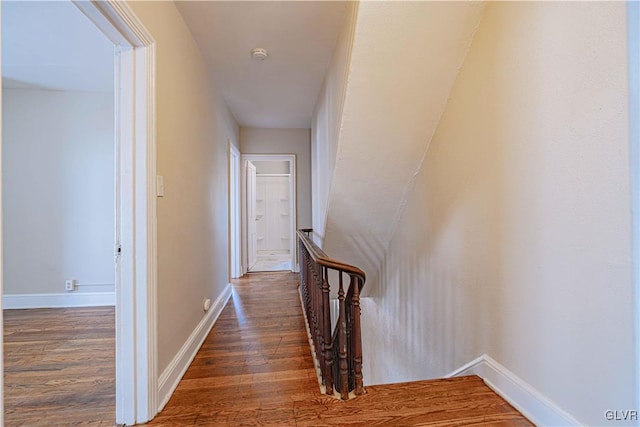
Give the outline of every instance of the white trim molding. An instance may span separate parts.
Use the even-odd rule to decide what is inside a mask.
[[[117,238],[121,248],[116,269],[117,282],[116,297],[116,423],[130,425],[147,422],[156,415],[158,394],[157,355],[157,228],[155,187],[156,183],[156,59],[155,40],[126,1],[116,0],[71,0],[116,46],[116,113],[117,187]]]
[[[198,351],[226,305],[232,293],[232,285],[228,284],[220,295],[216,300],[179,351],[160,376],[158,382],[158,397],[160,404],[156,412],[161,411],[167,403],[195,357]]]
[[[228,234],[229,244],[229,275],[231,279],[239,278],[243,275],[241,251],[241,225],[242,221],[241,216],[241,173],[242,169],[240,152],[230,139],[227,139],[228,147],[228,204],[229,230]]]
[[[635,384],[636,408],[640,408],[640,165],[640,48],[640,3],[631,0],[627,5],[627,35],[629,99],[628,103],[629,123],[629,143],[631,198],[632,224],[632,261],[633,283],[633,301],[635,350]]]
[[[474,360],[446,375],[446,378],[470,375],[476,375],[482,378],[487,385],[519,411],[534,424],[541,426],[580,426],[584,425],[549,399],[488,355],[484,354]]]
[[[2,140],[2,90],[0,90],[0,224],[3,224],[2,191]],[[0,375],[0,425],[4,425],[4,375]],[[0,227],[0,295],[4,294],[3,287],[3,243],[2,245],[3,239],[2,227]],[[4,346],[4,334],[0,334],[0,370],[4,373],[4,354],[3,350]],[[0,76],[2,73],[2,37],[1,35],[2,31],[0,31]],[[1,298],[0,301],[0,324],[3,325],[3,303]],[[0,4],[0,24],[2,21],[2,4]]]
[[[110,306],[115,306],[115,292],[71,292],[67,293],[43,294],[23,294],[3,295],[2,299],[3,303],[3,309],[22,309],[45,308],[60,308],[83,307]]]

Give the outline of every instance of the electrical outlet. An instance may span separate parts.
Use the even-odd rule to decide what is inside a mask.
[[[65,283],[65,290],[69,292],[77,290],[76,289],[77,281],[73,279],[69,280],[66,280]]]

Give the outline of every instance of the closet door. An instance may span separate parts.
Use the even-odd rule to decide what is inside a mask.
[[[290,233],[291,229],[289,183],[290,176],[276,175],[258,175],[256,186],[256,204],[257,246],[259,251],[266,252],[277,252],[281,253],[288,252],[291,238]]]
[[[258,175],[256,179],[256,198],[255,202],[256,208],[256,230],[257,252],[263,252],[269,250],[268,233],[268,195],[267,190],[268,180],[266,176],[262,175]]]
[[[279,252],[288,252],[290,245],[290,217],[289,213],[290,209],[289,184],[290,176],[280,176],[273,179],[270,184],[270,190],[273,194],[272,215],[271,219],[273,226],[272,244],[274,249]]]

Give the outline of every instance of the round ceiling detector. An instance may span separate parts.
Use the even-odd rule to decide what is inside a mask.
[[[262,48],[255,48],[251,51],[252,57],[253,59],[262,60],[266,59],[268,55],[268,53],[266,49]]]

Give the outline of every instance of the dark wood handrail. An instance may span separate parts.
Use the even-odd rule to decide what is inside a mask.
[[[362,378],[362,352],[360,322],[360,292],[365,282],[365,273],[359,268],[329,257],[310,238],[311,229],[298,230],[300,275],[301,279],[300,292],[316,364],[326,394],[334,395],[334,389],[345,400],[364,393]],[[338,289],[337,293],[338,305],[337,322],[332,331],[330,294],[331,288],[329,270],[337,272]],[[344,288],[344,276],[350,278],[346,294]]]
[[[338,270],[348,274],[358,276],[364,285],[366,278],[365,272],[358,268],[329,257],[322,249],[318,247],[316,243],[311,239],[309,235],[313,230],[311,229],[301,229],[297,231],[298,236],[307,249],[313,260],[319,264],[335,270]],[[359,289],[362,290],[362,284]]]

